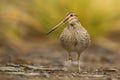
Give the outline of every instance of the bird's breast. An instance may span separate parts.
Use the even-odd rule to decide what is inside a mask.
[[[74,29],[69,29],[66,27],[63,31],[60,36],[60,40],[63,47],[64,48],[69,51],[78,51],[78,52],[82,51],[86,48],[87,48],[90,42],[90,38],[89,35],[85,29],[81,30],[79,28],[77,29],[76,29],[72,30]]]

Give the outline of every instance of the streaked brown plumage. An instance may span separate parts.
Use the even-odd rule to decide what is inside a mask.
[[[70,53],[72,52],[76,52],[78,55],[78,59],[77,57],[78,63],[78,70],[80,73],[80,54],[89,46],[90,42],[90,37],[86,29],[83,27],[82,26],[78,19],[77,15],[74,13],[69,13],[63,21],[56,26],[50,31],[49,30],[48,34],[50,33],[61,25],[61,24],[66,23],[66,28],[64,28],[64,29],[60,36],[61,43],[64,49],[65,48],[68,52],[69,56],[69,60],[72,60],[72,57]]]

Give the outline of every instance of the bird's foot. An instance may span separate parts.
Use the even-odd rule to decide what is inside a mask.
[[[77,73],[81,73],[83,71],[80,69],[78,69],[74,72]]]

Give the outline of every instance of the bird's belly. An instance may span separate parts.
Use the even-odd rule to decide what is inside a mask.
[[[84,50],[88,47],[90,41],[89,40],[89,35],[87,36],[86,34],[82,34],[80,33],[79,35],[79,33],[72,35],[74,34],[65,33],[63,32],[60,37],[60,40],[63,47],[64,48],[68,51],[78,52],[82,52]]]

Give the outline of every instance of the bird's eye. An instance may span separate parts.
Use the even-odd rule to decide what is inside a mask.
[[[73,14],[70,14],[70,16],[73,16]]]

